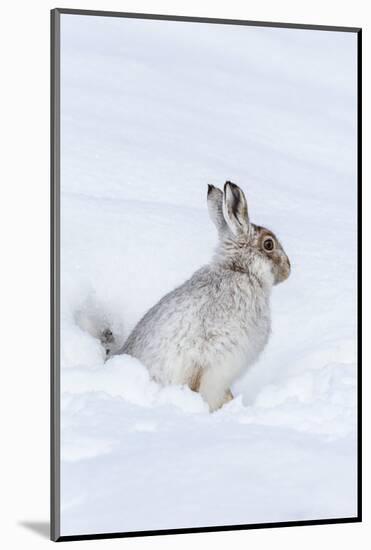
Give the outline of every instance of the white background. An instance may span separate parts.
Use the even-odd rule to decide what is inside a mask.
[[[2,197],[1,204],[2,266],[1,303],[3,377],[1,403],[2,438],[1,503],[0,522],[4,546],[36,548],[50,542],[25,524],[47,522],[49,513],[49,9],[57,6],[51,2],[40,0],[36,3],[20,2],[2,11],[1,25],[2,79],[1,123],[2,129]],[[59,2],[58,7],[113,10],[305,23],[358,26],[364,27],[363,51],[366,58],[368,49],[366,2],[316,2],[262,1],[253,5],[236,1],[220,4],[210,2],[110,1],[92,1],[75,3]],[[362,548],[366,546],[368,512],[367,501],[368,476],[365,470],[364,477],[365,498],[364,509],[365,524],[313,527],[182,536],[73,543],[83,545],[124,544],[128,547],[170,548],[174,543],[185,548],[191,543],[195,546],[233,544],[239,549],[249,544],[264,548],[274,544],[276,548],[307,548],[317,545],[321,548],[331,544],[343,548],[353,545]],[[368,356],[364,355],[364,388],[370,387],[366,368]],[[364,96],[367,97],[369,76],[364,66]],[[364,210],[368,202],[369,191],[364,188]],[[369,406],[366,401],[364,413],[365,425],[369,414]],[[367,162],[365,158],[364,182],[368,181]],[[368,122],[368,108],[364,105],[364,120]],[[370,298],[365,287],[364,304]],[[365,313],[365,328],[370,314]],[[364,235],[370,229],[365,222]],[[368,441],[365,437],[364,447],[367,452]],[[364,263],[367,270],[367,256]]]

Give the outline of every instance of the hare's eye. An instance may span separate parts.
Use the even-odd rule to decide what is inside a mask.
[[[270,238],[266,238],[263,243],[263,246],[266,251],[272,251],[274,248],[274,243],[273,239],[269,237]]]

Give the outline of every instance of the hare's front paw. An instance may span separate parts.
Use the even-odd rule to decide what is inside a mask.
[[[203,398],[209,405],[210,412],[214,412],[233,399],[233,395],[230,389],[225,390],[221,385],[217,383],[218,381],[212,373],[208,372],[202,377],[200,385],[199,391]]]
[[[230,389],[228,389],[225,393],[223,398],[217,401],[209,402],[210,413],[211,412],[213,412],[221,408],[226,404],[232,400],[233,400],[233,395]]]
[[[233,395],[230,389],[228,389],[225,394],[225,398],[223,404],[220,406],[222,406],[232,400],[233,400]]]

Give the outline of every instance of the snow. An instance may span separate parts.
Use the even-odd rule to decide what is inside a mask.
[[[350,33],[277,29],[62,15],[61,142],[61,535],[348,517],[356,516],[356,332],[356,36]],[[272,336],[258,363],[233,387],[235,399],[211,415],[201,397],[186,387],[159,387],[138,360],[124,355],[106,359],[97,335],[109,325],[120,344],[148,308],[211,258],[217,235],[208,217],[206,202],[207,183],[221,186],[229,178],[245,189],[253,222],[272,228],[283,244],[293,266],[289,280],[274,289],[272,299]]]

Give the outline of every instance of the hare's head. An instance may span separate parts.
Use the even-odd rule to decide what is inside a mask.
[[[208,186],[208,195],[207,199],[210,216],[217,228],[221,245],[219,249],[219,257],[223,264],[232,270],[249,273],[254,270],[258,270],[261,274],[266,273],[273,277],[273,283],[277,284],[287,279],[290,273],[290,262],[281,244],[273,232],[268,229],[251,223],[249,219],[247,203],[244,193],[236,184],[226,181],[223,191],[211,185]]]

